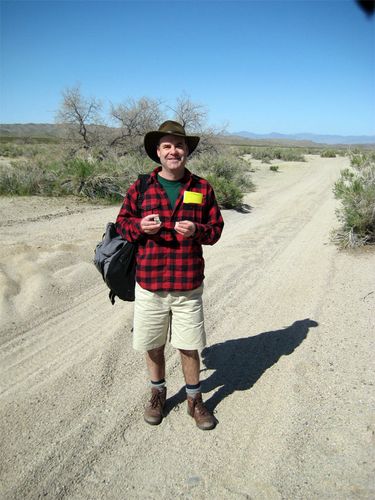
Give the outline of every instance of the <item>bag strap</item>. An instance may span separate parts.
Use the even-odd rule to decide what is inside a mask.
[[[144,195],[148,188],[148,181],[150,177],[150,174],[139,174],[138,178],[140,181],[137,202],[137,208],[139,215],[141,211],[141,206],[143,201]]]

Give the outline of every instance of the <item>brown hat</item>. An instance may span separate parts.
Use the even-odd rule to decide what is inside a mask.
[[[176,136],[184,138],[186,142],[188,147],[189,155],[195,150],[199,142],[200,137],[196,136],[190,136],[186,135],[185,129],[180,123],[173,121],[168,120],[162,123],[157,131],[152,131],[147,133],[144,138],[144,145],[146,152],[151,159],[156,162],[160,164],[160,160],[157,154],[156,150],[160,140],[163,136],[170,135]]]

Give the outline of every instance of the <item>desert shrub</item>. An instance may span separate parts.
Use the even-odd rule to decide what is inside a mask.
[[[224,208],[234,208],[238,207],[242,205],[243,197],[243,193],[240,189],[234,182],[222,177],[216,175],[211,173],[206,176],[207,179],[214,189],[218,204]]]
[[[6,157],[9,158],[14,158],[18,157],[22,155],[22,149],[18,144],[8,143],[0,143],[0,156]]]
[[[240,206],[242,202],[244,193],[254,190],[254,185],[250,176],[251,168],[251,164],[242,158],[238,157],[230,152],[225,152],[218,154],[203,154],[195,157],[189,162],[188,167],[191,171],[207,179],[213,186],[219,205],[225,208],[232,208]]]
[[[275,165],[272,165],[269,167],[270,171],[277,172],[279,171],[279,166]]]
[[[130,155],[126,155],[117,160],[117,164],[120,171],[127,176],[130,182],[134,182],[137,178],[139,174],[149,173],[156,165],[146,156],[141,154],[134,154]]]
[[[229,148],[230,153],[238,157],[240,157],[244,155],[251,154],[252,150],[252,146],[240,145],[237,146],[229,146],[228,150]]]
[[[370,151],[362,152],[358,150],[355,150],[358,152],[350,154],[351,163],[355,168],[359,168],[365,163],[375,163],[375,151]]]
[[[223,153],[217,154],[203,154],[193,158],[188,164],[188,168],[193,172],[204,177],[210,174],[231,181],[236,185],[244,192],[248,192],[254,190],[254,185],[250,177],[251,167],[250,163],[242,158],[230,153]]]
[[[58,180],[56,175],[52,172],[46,172],[36,165],[27,165],[27,167],[22,163],[18,162],[16,163],[12,163],[11,167],[2,168],[0,171],[0,195],[43,195],[48,196],[58,194]]]
[[[88,197],[94,199],[106,199],[110,201],[118,201],[123,199],[128,188],[137,178],[139,174],[148,173],[153,167],[152,162],[144,156],[135,154],[119,157],[111,156],[102,161],[90,162],[84,161],[80,164],[76,164],[77,168],[76,175],[65,181],[65,185],[70,187],[74,192],[74,188],[82,196]],[[77,185],[77,180],[81,182]]]
[[[63,147],[59,144],[22,144],[17,151],[18,144],[14,143],[9,151],[16,158],[9,164],[0,168],[0,194],[19,195],[74,195],[93,199],[115,201],[121,200],[132,182],[142,173],[149,173],[155,165],[143,154],[125,154],[120,156],[112,152],[102,158],[100,150],[87,152],[83,150],[75,151],[69,147]],[[217,188],[219,201],[223,207],[238,206],[244,193],[255,189],[250,177],[251,163],[230,152],[226,151],[219,154],[207,153],[195,155],[189,162],[188,168],[199,175],[206,177],[211,174]]]
[[[43,154],[47,155],[54,151],[59,147],[54,144],[43,144],[29,143],[18,141],[19,142],[10,141],[8,142],[0,141],[0,156],[12,158],[34,158],[38,155]]]
[[[93,162],[79,158],[76,158],[65,163],[65,172],[69,175],[73,176],[80,180],[84,180],[92,175],[95,169],[96,164]]]
[[[104,175],[96,175],[98,176],[93,176],[87,179],[79,185],[72,179],[63,180],[62,184],[66,192],[73,194],[77,194],[92,199],[104,199],[115,202],[120,201],[123,199],[129,184],[124,185],[121,179],[117,177],[111,177]]]
[[[323,158],[335,158],[336,156],[336,152],[334,150],[328,149],[323,151],[322,151],[320,155]]]
[[[61,185],[65,192],[93,199],[107,199],[110,201],[117,201],[123,198],[125,193],[131,182],[130,177],[126,171],[122,171],[121,166],[110,161],[104,163],[98,161],[76,158],[65,163],[64,171],[60,173]]]
[[[334,184],[334,191],[335,197],[341,201],[341,208],[337,210],[338,219],[342,223],[342,227],[335,233],[335,240],[345,247],[351,247],[360,246],[366,244],[375,243],[375,161],[372,155],[361,153],[352,155],[351,169],[345,169],[341,171],[339,180]]]
[[[314,146],[315,147],[309,147],[303,148],[303,154],[315,155],[319,155],[322,151],[322,148]]]
[[[34,158],[13,160],[10,165],[2,165],[0,172],[0,195],[40,195],[44,196],[75,195],[95,199],[106,199],[110,201],[118,201],[122,199],[131,183],[135,181],[139,173],[149,172],[152,167],[149,160],[147,167],[144,159],[129,156],[117,159],[112,158],[105,161],[101,161],[80,157],[55,158],[54,154],[45,154],[41,151]]]
[[[273,154],[273,150],[270,148],[255,148],[251,150],[251,155],[253,159],[261,160],[264,163],[270,163],[270,161],[274,158]]]
[[[286,161],[299,161],[297,162],[306,161],[301,151],[296,148],[274,148],[270,147],[262,148],[258,148],[253,148],[251,151],[252,158],[260,160],[264,163],[270,163],[271,160],[276,159]]]
[[[281,159],[279,160],[290,161],[302,162],[306,161],[301,151],[295,148],[279,148],[274,150],[275,159]]]

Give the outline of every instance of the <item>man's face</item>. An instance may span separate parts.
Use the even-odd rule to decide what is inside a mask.
[[[172,174],[182,174],[187,160],[188,152],[188,148],[184,138],[167,134],[160,139],[157,149],[157,154],[160,160],[162,166],[165,171]]]

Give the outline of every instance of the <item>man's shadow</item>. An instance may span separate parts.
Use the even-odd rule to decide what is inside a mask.
[[[208,370],[215,370],[207,379],[202,381],[202,392],[207,393],[218,389],[205,403],[209,410],[213,411],[222,400],[236,391],[248,390],[253,386],[266,370],[276,363],[282,355],[290,355],[306,338],[310,328],[319,326],[317,322],[308,318],[296,321],[291,325],[280,330],[264,332],[254,336],[229,340],[203,349],[201,354],[203,363],[205,367],[202,371]],[[187,399],[184,386],[179,392],[167,401],[167,413]]]

